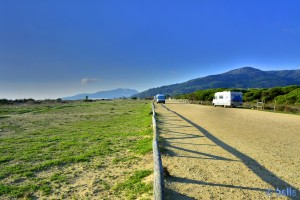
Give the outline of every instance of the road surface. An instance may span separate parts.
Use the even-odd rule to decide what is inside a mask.
[[[263,199],[278,198],[279,192],[284,193],[287,197],[281,195],[280,199],[300,199],[299,189],[300,185],[299,177],[300,161],[300,115],[285,114],[243,109],[205,106],[168,101],[165,105],[156,104],[156,111],[158,115],[158,125],[160,137],[164,139],[161,144],[165,150],[162,154],[163,166],[167,168],[171,176],[165,179],[167,199]]]

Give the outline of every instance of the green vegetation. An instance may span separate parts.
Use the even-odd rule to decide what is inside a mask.
[[[175,96],[175,98],[182,99],[187,99],[197,101],[212,101],[213,97],[216,92],[227,91],[239,91],[243,92],[243,101],[245,102],[249,102],[264,101],[267,103],[272,102],[276,99],[278,104],[286,104],[290,105],[295,104],[300,105],[300,86],[292,85],[293,86],[279,87],[270,88],[256,89],[250,89],[246,90],[246,89],[224,88],[211,89],[203,90],[199,90],[195,92],[192,93],[179,95]]]
[[[283,103],[291,104],[295,104],[300,105],[300,88],[298,88],[296,89],[291,91],[291,92],[280,95],[275,98],[275,100],[277,100],[279,104],[285,104]]]
[[[300,86],[288,86],[284,87],[277,87],[266,89],[250,89],[246,91],[244,95],[243,100],[247,102],[251,102],[259,100],[261,101],[263,100],[267,103],[272,102],[276,99],[278,104],[286,104],[290,105],[295,104],[299,104],[300,106]]]
[[[193,102],[201,102],[202,104],[206,104],[211,105],[211,101],[213,100],[213,97],[216,92],[225,91],[239,91],[243,92],[243,100],[248,108],[252,108],[256,106],[256,102],[261,101],[265,101],[265,109],[273,110],[276,101],[276,111],[280,111],[298,113],[300,112],[300,86],[294,85],[290,85],[292,86],[280,87],[269,88],[251,89],[246,89],[224,88],[211,89],[203,90],[199,90],[195,92],[187,94],[178,95],[174,98],[181,99],[187,99]]]
[[[175,98],[183,99],[187,99],[195,101],[212,101],[213,98],[215,93],[218,92],[220,92],[226,90],[225,88],[219,88],[217,89],[213,89],[199,90],[192,93],[179,95],[175,96]]]
[[[53,195],[55,191],[76,180],[79,165],[85,170],[96,169],[112,169],[116,166],[126,168],[127,173],[131,173],[128,168],[131,164],[135,164],[144,155],[152,150],[151,143],[152,139],[151,116],[149,113],[150,105],[149,101],[129,100],[118,100],[114,101],[78,102],[63,103],[55,102],[51,104],[40,104],[0,105],[0,197],[13,198],[17,197],[32,198]],[[108,179],[103,190],[108,190],[116,184]],[[129,196],[136,195],[132,190]],[[126,187],[131,187],[130,183],[126,183]]]
[[[151,184],[147,184],[141,181],[143,180],[143,179],[153,173],[149,170],[140,170],[142,171],[137,171],[125,181],[122,183],[117,184],[114,189],[116,191],[119,193],[126,192],[128,199],[136,199],[137,195],[139,195],[143,193],[148,192],[152,190],[152,186]]]

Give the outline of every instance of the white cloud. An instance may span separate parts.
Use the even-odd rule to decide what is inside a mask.
[[[83,78],[82,80],[81,78],[81,83],[84,84],[92,83],[93,82],[97,82],[98,80],[99,79],[89,78]]]

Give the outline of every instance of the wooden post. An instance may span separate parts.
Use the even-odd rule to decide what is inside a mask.
[[[153,128],[153,150],[154,170],[154,174],[153,187],[154,193],[153,191],[154,199],[155,200],[163,200],[164,198],[164,175],[163,170],[161,157],[158,146],[158,137],[156,125],[155,111],[155,107],[153,102],[152,104],[152,110],[153,114],[152,118]]]
[[[153,126],[153,140],[157,140],[156,141],[158,140],[157,135],[157,131],[156,124],[155,115],[154,113],[152,118]]]
[[[162,162],[160,153],[158,147],[158,142],[155,140],[153,140],[153,149],[154,167],[154,188],[154,199],[157,200],[163,200],[164,198],[164,183]]]

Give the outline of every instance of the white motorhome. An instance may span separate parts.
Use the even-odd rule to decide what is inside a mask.
[[[222,91],[224,92],[219,92],[215,93],[214,98],[212,102],[213,106],[222,106],[226,107],[227,106],[231,107],[240,106],[242,105],[242,92]]]

